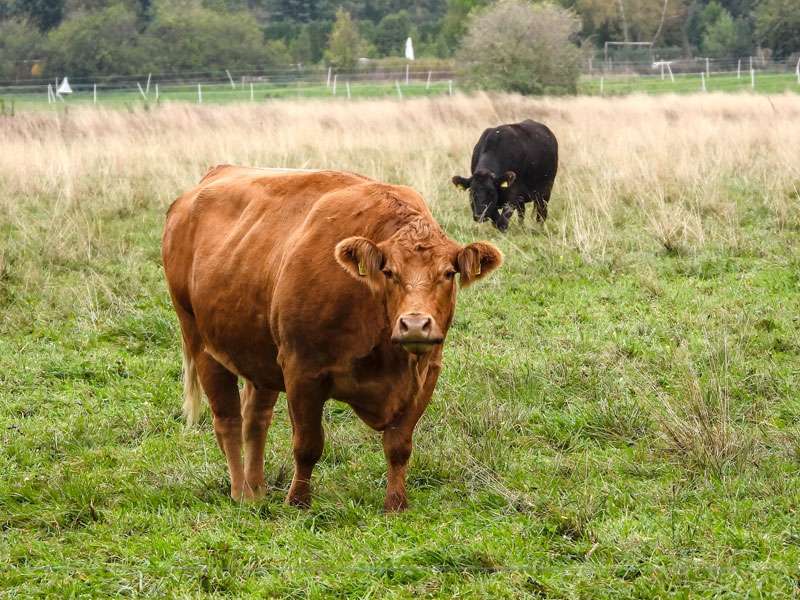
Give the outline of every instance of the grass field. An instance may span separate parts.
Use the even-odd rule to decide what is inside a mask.
[[[429,84],[413,80],[407,85],[402,82],[354,82],[338,81],[335,89],[324,84],[280,84],[254,83],[252,93],[248,83],[238,85],[233,89],[228,83],[202,84],[199,96],[197,85],[160,85],[157,99],[155,83],[148,89],[146,100],[136,86],[129,89],[108,89],[98,86],[96,104],[105,107],[127,108],[152,107],[160,103],[179,102],[214,104],[223,104],[247,102],[259,102],[278,99],[309,99],[336,98],[340,100],[390,97],[394,98],[403,97],[437,96],[450,93],[451,85],[448,81],[433,81]],[[34,110],[63,110],[68,107],[90,106],[95,103],[94,91],[91,85],[76,87],[75,92],[54,104],[48,104],[46,85],[35,90],[28,88],[12,88],[0,89],[0,100],[6,112]]]
[[[677,94],[692,94],[702,91],[700,74],[677,74],[673,83],[668,77],[663,81],[659,75],[616,75],[602,78],[598,76],[582,76],[578,84],[578,92],[582,95]],[[125,108],[132,110],[143,107],[151,108],[166,103],[177,102],[198,103],[198,91],[195,85],[161,85],[157,99],[154,85],[149,89],[147,101],[137,88],[123,89],[98,89],[97,104],[105,108]],[[750,73],[743,73],[741,78],[729,73],[713,73],[706,81],[706,90],[710,92],[776,94],[788,92],[800,92],[800,86],[794,73],[777,74],[757,72],[755,87],[751,87]],[[47,104],[46,86],[36,91],[10,88],[0,89],[0,113],[23,112],[30,110],[51,110],[62,111],[73,107],[94,105],[94,97],[92,87],[84,85],[77,88],[74,94],[54,104]],[[401,82],[360,82],[350,84],[349,99],[384,98],[398,98],[398,84],[403,98],[430,97],[446,95],[458,90],[457,84],[446,81],[434,81],[428,86],[425,82],[413,80],[407,85]],[[253,88],[252,101],[257,102],[281,99],[348,99],[347,82],[338,81],[335,96],[332,88],[325,85],[256,83]],[[202,104],[227,104],[251,101],[249,83],[232,89],[228,83],[202,84]]]
[[[677,74],[672,81],[668,75],[662,80],[659,75],[604,76],[601,87],[601,76],[583,77],[579,84],[579,93],[589,95],[622,95],[636,93],[659,94],[688,94],[702,92],[702,81],[700,73],[692,74]],[[712,73],[705,80],[706,92],[752,92],[764,94],[781,94],[787,92],[800,92],[800,84],[795,73],[770,73],[756,72],[754,85],[749,72],[742,72],[741,77],[731,73]]]
[[[0,595],[10,597],[204,596],[322,598],[501,597],[511,598],[796,597],[800,588],[800,246],[800,108],[793,96],[730,95],[547,99],[479,95],[406,101],[364,100],[348,104],[315,101],[221,106],[168,105],[133,111],[79,109],[65,113],[32,112],[1,120],[0,134]],[[342,405],[328,403],[326,451],[315,472],[313,507],[303,512],[283,505],[291,471],[290,434],[284,401],[280,399],[267,444],[268,497],[254,506],[230,502],[226,469],[207,414],[199,428],[187,431],[182,423],[179,332],[162,277],[159,245],[165,210],[175,196],[220,162],[267,166],[342,168],[413,186],[424,195],[439,221],[456,240],[490,239],[504,251],[507,264],[488,281],[463,292],[445,350],[444,370],[431,406],[418,427],[409,475],[410,511],[395,517],[381,514],[386,471],[379,438]],[[560,140],[561,166],[546,227],[514,224],[506,236],[472,222],[465,197],[448,184],[453,173],[465,174],[473,145],[484,126],[533,117],[550,125]]]

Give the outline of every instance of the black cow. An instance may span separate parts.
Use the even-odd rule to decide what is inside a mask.
[[[471,165],[472,176],[468,178],[455,176],[451,179],[456,186],[470,191],[470,200],[474,221],[481,222],[490,219],[501,232],[506,230],[514,210],[518,210],[520,221],[524,221],[525,203],[534,201],[537,213],[537,221],[544,221],[547,217],[547,207],[558,166],[558,145],[554,134],[543,124],[530,120],[519,123],[502,125],[484,130],[473,151]]]

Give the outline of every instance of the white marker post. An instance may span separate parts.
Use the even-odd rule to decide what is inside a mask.
[[[406,66],[405,81],[405,85],[408,86],[409,84],[409,74],[410,66],[408,63]]]
[[[431,73],[430,69],[428,72],[426,84],[426,90],[429,90],[431,82],[432,71]]]
[[[253,101],[254,101],[254,87],[252,82],[250,82],[250,100]]]
[[[137,81],[136,83],[140,93],[144,100],[147,100],[147,96],[144,90],[139,82]]]
[[[448,84],[449,94],[451,96],[453,96],[453,89],[452,80],[448,80]]]
[[[755,90],[755,70],[751,68],[750,72],[751,76],[751,89]]]
[[[705,58],[706,70],[706,77],[709,78],[710,78],[710,62],[708,57]]]
[[[334,74],[333,78],[332,89],[332,95],[336,96],[337,88],[337,82],[338,74]]]
[[[737,80],[740,80],[741,78],[741,59],[738,59],[737,66]]]
[[[229,70],[225,68],[225,72],[228,77],[231,86],[235,91],[235,83]]]
[[[346,86],[347,96],[348,100],[351,99],[351,90],[349,81],[346,82]]]
[[[800,84],[800,58],[798,58],[798,60],[796,68],[797,83]]]
[[[148,74],[146,82],[145,91],[146,95],[149,95],[149,92],[151,80],[151,73],[148,73]]]
[[[159,102],[159,85],[157,82],[155,85],[155,101],[158,102]]]
[[[198,83],[197,86],[198,100],[198,104],[202,104],[202,91],[201,84]]]
[[[396,90],[398,95],[398,98],[402,100],[403,96],[400,85],[398,80],[395,81],[396,86]]]
[[[328,71],[327,72],[327,76],[326,87],[330,88],[331,78],[332,71],[332,67],[329,67]]]
[[[600,81],[600,95],[603,96],[604,94],[604,77],[601,76]]]
[[[705,75],[704,71],[700,73],[701,77],[701,89],[704,93],[705,92],[707,91],[706,84]]]
[[[96,83],[94,84],[93,85],[93,104],[97,105],[97,87]]]

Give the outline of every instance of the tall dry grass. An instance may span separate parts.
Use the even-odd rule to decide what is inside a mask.
[[[479,96],[398,101],[380,100],[352,102],[294,101],[228,106],[165,105],[149,110],[72,109],[67,113],[30,113],[0,120],[0,210],[5,223],[33,236],[49,235],[55,252],[87,256],[97,235],[92,212],[114,210],[126,213],[155,205],[166,206],[179,192],[196,182],[209,166],[219,163],[345,169],[414,187],[424,195],[443,224],[457,232],[472,226],[464,197],[448,184],[453,173],[467,173],[472,147],[484,127],[531,117],[551,127],[560,141],[561,166],[551,205],[554,214],[546,231],[554,242],[578,250],[587,261],[602,259],[619,243],[619,230],[629,228],[624,248],[660,246],[671,252],[691,251],[710,241],[736,245],[740,202],[759,203],[783,226],[797,225],[800,162],[800,108],[795,97],[721,96],[532,99],[515,96]]]

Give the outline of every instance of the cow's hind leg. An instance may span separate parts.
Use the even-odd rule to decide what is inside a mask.
[[[309,507],[311,500],[311,491],[310,482],[313,469],[322,454],[324,443],[324,431],[322,425],[322,415],[324,403],[327,398],[326,391],[318,382],[311,380],[292,380],[291,375],[287,380],[287,400],[293,431],[293,451],[295,467],[292,482],[286,500],[288,504],[300,507]]]
[[[229,371],[205,351],[200,351],[194,356],[198,377],[209,401],[214,418],[214,430],[218,444],[226,458],[230,474],[231,488],[230,496],[235,500],[252,497],[252,493],[246,490],[242,459],[242,421],[239,392],[236,375]]]
[[[262,498],[266,491],[264,472],[264,451],[266,436],[272,420],[274,406],[278,397],[278,391],[256,389],[251,382],[246,382],[242,402],[242,431],[244,443],[244,457],[245,495],[257,499]]]

